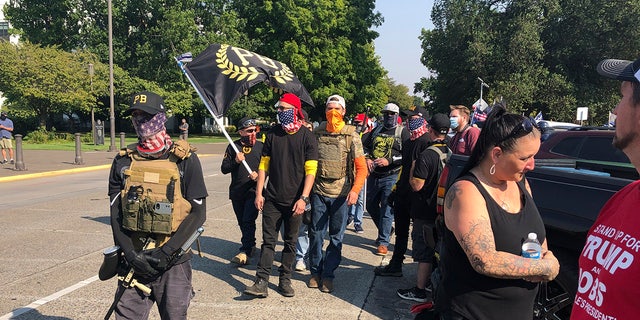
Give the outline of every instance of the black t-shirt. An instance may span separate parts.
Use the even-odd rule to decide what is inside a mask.
[[[229,199],[236,200],[240,200],[254,197],[256,182],[251,179],[244,165],[235,161],[236,154],[231,145],[228,145],[221,166],[221,172],[224,174],[232,173],[232,179],[229,188]],[[263,143],[257,139],[253,147],[248,148],[244,148],[239,140],[235,140],[234,143],[240,152],[249,151],[248,153],[245,153],[245,159],[247,163],[252,170],[257,172],[263,148]]]
[[[131,160],[128,156],[124,156],[117,155],[112,164],[109,179],[108,193],[111,203],[111,224],[115,242],[125,252],[133,249],[131,238],[131,232],[121,227],[122,208],[120,196],[120,192],[124,189],[124,171],[130,167]],[[197,154],[192,153],[190,157],[184,160],[178,160],[177,164],[180,175],[180,185],[183,198],[191,202],[198,199],[205,199],[208,195],[204,180],[202,168]],[[198,208],[201,210],[194,210],[192,207],[192,212],[185,218],[178,229],[164,246],[171,252],[177,251],[195,231],[199,227],[203,224],[206,219],[206,208]],[[187,253],[176,263],[181,263],[187,260],[191,257],[191,253]],[[167,152],[165,158],[169,157]]]
[[[317,140],[314,134],[309,130],[302,128],[295,133],[289,134],[284,131],[281,126],[274,126],[267,134],[261,155],[270,157],[270,161],[268,171],[268,182],[266,186],[265,200],[284,206],[293,206],[294,202],[301,196],[306,175],[304,166],[306,161],[311,160],[318,160],[318,149]]]
[[[409,182],[409,177],[412,164],[418,157],[430,144],[428,135],[426,133],[414,140],[408,139],[403,143],[402,154],[402,169],[399,180],[396,184],[396,191],[399,196],[408,196],[412,191]]]
[[[413,175],[413,177],[424,180],[424,184],[421,190],[415,192],[411,198],[412,204],[411,217],[428,220],[435,220],[437,214],[436,209],[436,200],[437,196],[435,191],[438,183],[440,169],[440,156],[436,151],[425,148],[420,154],[416,160]],[[434,143],[437,148],[445,154],[448,150],[446,143],[439,141]]]
[[[454,235],[449,229],[445,228],[443,241],[444,247],[441,255],[442,279],[441,287],[443,291],[438,291],[436,305],[444,309],[452,309],[469,319],[532,319],[534,303],[539,284],[520,279],[502,279],[486,276],[475,271],[471,265],[467,256]],[[473,183],[485,199],[495,243],[496,250],[520,256],[522,243],[530,232],[535,232],[541,244],[545,241],[546,234],[543,222],[531,196],[525,188],[524,181],[517,182],[521,195],[522,206],[521,211],[515,214],[507,212],[492,198],[473,174],[467,174],[457,180],[467,180]]]
[[[396,127],[390,129],[384,128],[382,124],[378,124],[379,127],[374,128],[372,132],[369,135],[365,144],[363,147],[368,158],[372,159],[381,158],[386,158],[389,162],[389,166],[379,167],[375,167],[371,173],[374,177],[377,176],[381,177],[386,176],[391,172],[396,172],[402,166],[402,150],[406,142],[410,140],[410,134],[406,128],[401,127],[400,139],[396,138]]]

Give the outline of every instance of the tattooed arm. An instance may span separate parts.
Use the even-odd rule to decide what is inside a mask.
[[[471,182],[462,180],[457,182],[451,186],[446,195],[444,213],[446,227],[452,231],[475,271],[484,275],[497,278],[512,279],[525,278],[530,281],[549,281],[555,278],[559,270],[559,265],[557,260],[550,251],[546,251],[541,260],[531,259],[509,253],[496,250],[493,232],[486,207],[486,202],[478,190]],[[546,240],[544,246],[546,250]]]

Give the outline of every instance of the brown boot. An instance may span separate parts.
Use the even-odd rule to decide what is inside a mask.
[[[311,288],[319,288],[320,286],[320,279],[318,275],[312,275],[310,279],[309,278],[308,287]]]
[[[322,282],[322,286],[320,290],[323,292],[328,293],[332,292],[334,288],[333,285],[333,280],[331,279],[323,279]]]

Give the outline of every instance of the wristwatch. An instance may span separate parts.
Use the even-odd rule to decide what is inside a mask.
[[[309,197],[306,196],[302,196],[299,198],[305,202],[305,204],[309,204],[310,202],[310,201]]]

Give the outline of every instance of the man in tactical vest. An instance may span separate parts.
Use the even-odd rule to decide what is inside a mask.
[[[325,111],[327,121],[323,122],[313,131],[318,140],[318,170],[311,197],[312,213],[312,221],[309,232],[310,247],[309,254],[311,277],[308,284],[309,288],[319,288],[323,292],[329,293],[333,291],[334,272],[339,266],[341,259],[342,240],[345,232],[349,206],[356,203],[360,189],[363,187],[367,172],[366,163],[359,134],[355,130],[354,126],[346,125],[343,118],[346,111],[344,98],[338,95],[332,95],[327,99]],[[324,238],[328,228],[329,232],[329,243],[324,256],[322,250]]]
[[[364,146],[367,157],[367,164],[370,174],[367,180],[366,209],[378,229],[378,236],[376,240],[377,249],[376,255],[387,255],[394,219],[394,213],[388,202],[388,198],[397,180],[402,164],[402,152],[403,144],[411,137],[406,128],[398,124],[399,118],[399,107],[393,103],[389,103],[383,107],[382,116],[382,121],[371,133]]]
[[[124,291],[115,309],[117,319],[146,319],[153,304],[157,304],[162,319],[186,319],[188,306],[193,295],[191,276],[190,252],[180,256],[181,248],[204,222],[206,218],[206,200],[207,194],[200,162],[192,147],[184,140],[173,142],[165,130],[166,110],[163,99],[153,92],[143,91],[132,96],[129,111],[139,141],[122,150],[113,161],[109,178],[109,189],[111,224],[115,244],[121,248],[126,264],[126,270],[133,269],[136,282],[151,289],[151,294],[143,294],[137,286],[126,287],[119,280],[118,291]]]

